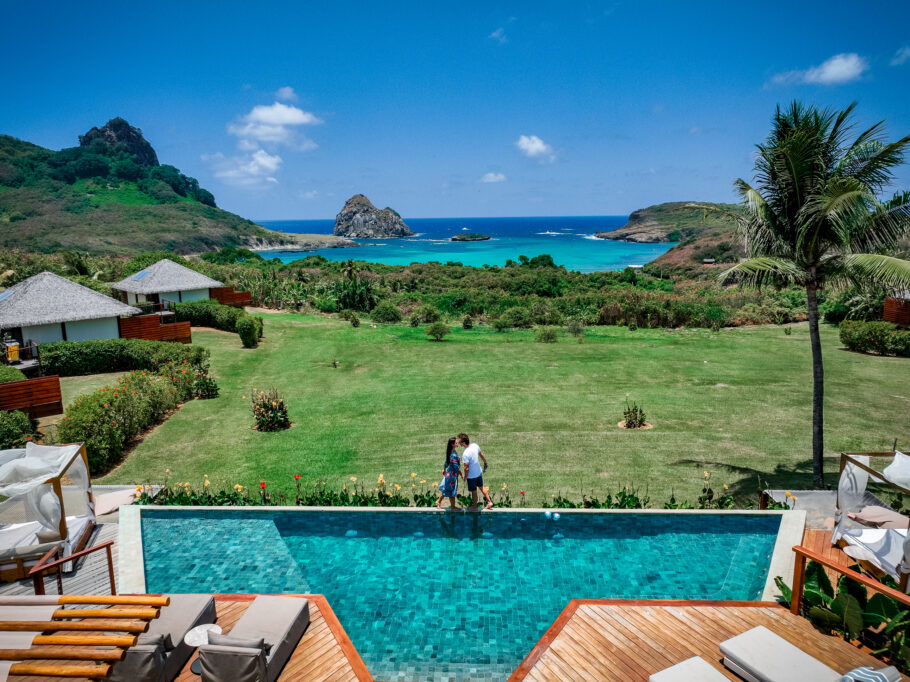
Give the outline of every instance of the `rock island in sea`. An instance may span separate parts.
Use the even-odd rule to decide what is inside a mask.
[[[336,217],[333,232],[335,236],[351,238],[381,238],[410,236],[414,234],[404,222],[398,212],[388,207],[380,210],[375,207],[365,195],[357,194],[349,199]]]
[[[462,233],[451,237],[451,241],[457,242],[480,241],[484,241],[492,238],[488,235],[477,233]]]

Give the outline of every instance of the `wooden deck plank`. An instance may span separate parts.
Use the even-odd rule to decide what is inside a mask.
[[[540,682],[570,679],[580,676],[587,680],[647,680],[650,675],[692,656],[700,656],[730,679],[738,679],[723,668],[719,643],[758,625],[763,625],[840,673],[865,664],[878,668],[882,664],[870,655],[833,636],[826,636],[816,631],[807,620],[793,615],[786,609],[775,604],[711,603],[624,602],[620,600],[578,600],[571,616],[549,642],[543,642],[538,658],[530,668],[519,667],[510,679]]]

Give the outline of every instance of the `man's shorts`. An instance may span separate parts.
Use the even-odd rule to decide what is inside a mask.
[[[468,491],[472,492],[478,489],[483,489],[483,480],[482,475],[477,477],[467,479]]]

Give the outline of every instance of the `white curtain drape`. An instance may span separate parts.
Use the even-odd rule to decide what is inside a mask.
[[[30,490],[24,495],[27,517],[31,520],[36,520],[47,530],[59,530],[61,518],[61,501],[50,484],[43,484]]]
[[[832,545],[843,535],[846,525],[846,514],[858,511],[861,507],[864,498],[869,477],[869,473],[857,466],[852,462],[847,462],[841,474],[838,485],[835,515],[835,527],[832,534]],[[869,465],[869,456],[856,456],[856,460],[867,466]]]

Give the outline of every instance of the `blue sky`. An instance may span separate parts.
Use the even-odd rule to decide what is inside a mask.
[[[0,131],[55,149],[76,144],[78,134],[119,114],[143,130],[163,162],[173,164],[211,190],[222,207],[253,219],[327,218],[335,216],[346,198],[358,191],[408,217],[624,214],[652,203],[679,200],[733,200],[732,179],[751,176],[753,146],[765,137],[775,105],[795,99],[838,108],[858,99],[861,124],[886,119],[892,138],[910,133],[910,3],[789,2],[742,3],[536,2],[245,3],[221,0],[217,3],[7,3],[3,13],[8,29],[0,46],[5,96],[0,112]],[[896,186],[910,189],[910,166],[903,166]]]

